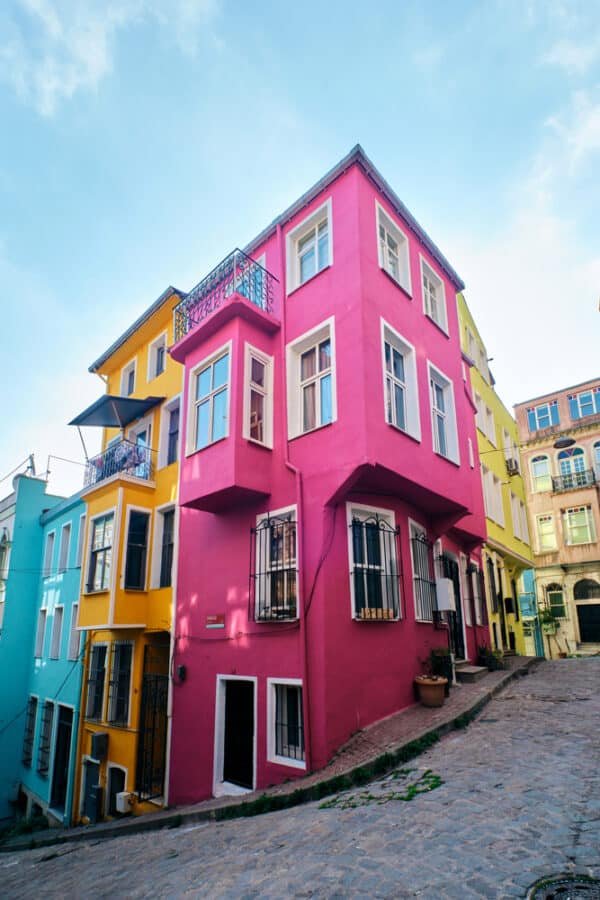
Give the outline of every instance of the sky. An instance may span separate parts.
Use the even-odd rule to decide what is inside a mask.
[[[600,0],[381,1],[367,6],[335,0],[295,3],[218,0],[4,0],[0,5],[0,368],[1,374],[0,479],[33,451],[39,473],[49,462],[53,490],[72,491],[81,487],[83,452],[76,429],[65,424],[105,390],[87,368],[169,284],[187,291],[235,246],[243,246],[358,142],[465,281],[465,294],[488,350],[499,394],[507,405],[600,375]],[[100,436],[87,429],[88,451],[96,450]],[[0,497],[10,490],[10,480],[0,481]]]

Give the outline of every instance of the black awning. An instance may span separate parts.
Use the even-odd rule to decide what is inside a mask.
[[[122,428],[146,414],[150,409],[164,401],[165,397],[149,397],[145,399],[108,395],[104,395],[72,420],[68,425],[110,427]]]

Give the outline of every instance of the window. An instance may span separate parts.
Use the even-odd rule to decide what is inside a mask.
[[[36,697],[30,696],[28,700],[26,715],[25,730],[22,757],[23,765],[29,768],[32,764],[35,727],[37,715],[38,701]]]
[[[38,750],[37,765],[37,772],[44,777],[48,776],[51,742],[54,713],[54,704],[49,701],[45,701],[42,708],[41,726]]]
[[[129,701],[133,644],[129,642],[113,642],[112,649],[111,674],[109,682],[108,703],[108,722],[116,725],[127,726],[129,717]]]
[[[146,568],[148,533],[150,514],[134,509],[129,509],[129,516],[124,585],[125,589],[144,590],[146,583]]]
[[[297,538],[296,509],[292,508],[258,517],[256,529],[252,532],[254,547],[252,556],[256,565],[250,577],[254,588],[255,613],[257,621],[286,620],[297,618]]]
[[[243,437],[272,448],[273,388],[273,359],[246,343],[245,348],[245,379],[244,416]]]
[[[58,659],[60,655],[60,644],[62,635],[63,615],[64,611],[62,606],[55,606],[53,614],[52,630],[51,637],[50,658],[54,659]]]
[[[496,446],[496,433],[494,416],[492,411],[486,404],[485,411],[485,433],[488,439],[493,446]]]
[[[597,478],[600,479],[600,440],[593,445],[593,461],[595,473]]]
[[[81,651],[81,632],[77,630],[78,609],[79,605],[75,602],[72,606],[68,651],[68,660],[74,660],[78,659]]]
[[[574,588],[574,600],[583,600],[600,599],[600,583],[594,580],[595,579],[584,578],[575,583]]]
[[[386,213],[380,205],[376,204],[377,214],[378,250],[380,267],[410,295],[412,294],[409,259],[409,246],[407,237]]]
[[[333,319],[308,333],[288,347],[288,384],[289,434],[290,438],[329,424],[336,420],[334,335]]]
[[[548,607],[553,616],[559,618],[566,618],[566,612],[563,589],[561,585],[557,583],[547,585],[546,590],[546,595]]]
[[[85,532],[86,516],[85,514],[81,514],[79,521],[79,526],[77,550],[76,566],[81,567],[83,559],[83,553]]]
[[[529,543],[529,529],[528,525],[527,512],[525,504],[522,500],[519,500],[519,512],[521,524],[520,526],[521,532],[520,537],[523,542]]]
[[[444,376],[441,372],[429,363],[430,394],[433,438],[433,446],[436,453],[458,464],[459,458],[456,419],[453,388],[451,381]]]
[[[289,760],[303,762],[305,758],[303,723],[302,686],[298,685],[288,684],[274,684],[275,699],[274,736],[274,742],[275,758],[285,762]]]
[[[482,584],[482,576],[479,568],[473,564],[468,571],[470,571],[471,583],[471,587],[473,598],[475,614],[475,621],[477,625],[482,625],[485,621],[485,599],[483,595]]]
[[[410,525],[411,555],[413,578],[413,588],[415,608],[415,618],[420,621],[433,621],[435,611],[437,607],[435,581],[432,569],[432,544],[428,541],[425,529],[411,521]]]
[[[560,423],[557,399],[527,409],[528,426],[530,431],[534,431],[539,429],[543,429],[561,424]]]
[[[129,396],[135,391],[135,385],[136,363],[134,359],[122,370],[121,379],[121,396]]]
[[[102,719],[105,677],[106,671],[106,659],[107,649],[106,645],[94,644],[91,649],[89,665],[89,673],[87,683],[87,692],[85,716],[89,719],[98,720]]]
[[[126,779],[126,773],[122,768],[112,765],[108,765],[107,814],[111,816],[118,816],[117,805],[117,794],[125,791]]]
[[[0,582],[7,579],[8,575],[8,562],[10,550],[10,544],[8,532],[6,528],[0,540]]]
[[[172,584],[172,572],[174,548],[174,532],[175,510],[172,509],[162,512],[161,560],[160,565],[159,587],[170,587]]]
[[[504,528],[505,523],[501,480],[492,472],[482,465],[482,477],[485,509],[487,517]]]
[[[58,569],[59,573],[64,573],[68,567],[68,558],[70,546],[71,530],[71,523],[67,523],[62,526],[61,533],[61,537],[59,555],[59,567]]]
[[[544,455],[534,457],[531,461],[532,485],[534,492],[550,491],[552,488],[552,481],[549,458]]]
[[[553,516],[551,515],[541,515],[536,517],[538,542],[539,552],[543,553],[554,550],[557,547]]]
[[[576,421],[580,419],[595,414],[600,414],[600,386],[575,394],[568,395],[569,408],[571,419]]]
[[[595,540],[592,512],[591,506],[583,506],[579,507],[566,509],[563,514],[566,541],[567,545],[573,545],[590,543]]]
[[[410,344],[382,320],[383,359],[385,412],[387,422],[419,440],[421,436],[417,384],[415,348]]]
[[[194,432],[191,452],[202,449],[227,436],[228,432],[230,360],[230,351],[226,350],[208,362],[203,364],[192,373],[192,381],[193,413],[191,417]]]
[[[43,571],[44,576],[50,576],[52,572],[55,538],[55,532],[53,531],[47,534],[46,538],[44,558]]]
[[[47,609],[40,609],[38,613],[38,618],[36,636],[34,656],[38,658],[41,658],[43,654],[45,632],[46,626]]]
[[[288,293],[305,283],[332,263],[333,259],[332,247],[331,208],[331,200],[329,200],[302,222],[287,235],[287,279]]]
[[[469,436],[467,440],[468,442],[468,455],[470,468],[474,469],[475,465],[475,460],[474,456],[473,441]]]
[[[180,397],[177,396],[164,404],[161,410],[160,433],[158,456],[158,463],[159,469],[178,461],[179,453],[180,407]]]
[[[92,523],[92,531],[90,559],[87,588],[88,592],[108,590],[110,583],[114,514],[110,513],[94,519]]]
[[[168,434],[167,455],[167,465],[177,461],[178,455],[179,430],[180,409],[178,403],[177,406],[169,410]]]
[[[148,381],[150,381],[164,372],[166,365],[166,333],[159,336],[155,341],[150,344],[148,355]]]
[[[485,419],[483,402],[481,396],[475,391],[474,397],[476,408],[476,423],[477,427],[481,432],[485,434]]]
[[[353,617],[360,620],[380,621],[385,620],[395,620],[399,618],[399,587],[397,553],[397,534],[393,512],[370,509],[348,505],[349,525],[349,551],[351,567],[351,591]]]
[[[425,315],[434,321],[441,329],[447,333],[448,329],[445,296],[444,284],[442,280],[421,256],[420,258],[424,309]]]
[[[584,486],[590,483],[586,470],[586,465],[584,452],[581,447],[573,447],[559,452],[557,459],[563,488],[574,488]]]

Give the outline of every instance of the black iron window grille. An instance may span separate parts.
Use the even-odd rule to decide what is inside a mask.
[[[416,619],[423,621],[434,621],[437,610],[437,603],[436,584],[433,575],[433,562],[432,545],[424,532],[413,528],[411,539],[411,550],[413,566],[413,581]]]
[[[38,701],[36,697],[30,696],[28,700],[22,757],[23,766],[31,767],[33,755],[33,746],[36,720],[37,716]]]
[[[583,487],[593,486],[596,482],[596,477],[593,469],[587,469],[589,470],[575,471],[552,477],[552,488],[553,492],[559,492],[571,490]]]
[[[108,722],[114,725],[127,726],[129,717],[129,701],[133,645],[129,642],[114,642],[112,646],[112,652],[111,673],[109,683],[108,706]]]
[[[275,685],[275,751],[277,756],[302,761],[305,757],[303,721],[302,688],[298,686],[279,684]]]
[[[274,282],[278,280],[258,263],[239,249],[235,249],[199,283],[190,292],[174,309],[174,332],[175,342],[179,341],[197,325],[215,311],[234,293],[240,294],[251,303],[267,313],[272,311],[273,304]]]
[[[292,620],[298,618],[297,587],[297,526],[293,512],[284,515],[264,518],[251,532],[251,594],[254,603],[255,617],[257,621],[271,621]]]
[[[163,796],[166,763],[167,710],[169,675],[169,644],[168,635],[164,635],[161,643],[155,646],[147,645],[144,650],[144,661],[139,720],[139,733],[136,775],[136,788],[141,799],[154,799]]]
[[[150,514],[142,511],[130,510],[129,520],[124,585],[125,589],[144,590],[146,579],[146,565],[147,551],[148,529]]]
[[[50,751],[54,710],[54,705],[51,701],[46,701],[43,706],[42,711],[40,735],[38,749],[37,768],[37,772],[44,777],[47,777],[49,768]]]
[[[89,487],[118,474],[122,474],[139,478],[146,481],[152,480],[154,472],[154,451],[149,447],[141,443],[136,443],[123,439],[111,444],[101,453],[87,461],[84,476],[84,487]]]
[[[114,515],[110,514],[96,518],[92,524],[92,535],[90,561],[87,586],[87,592],[105,590],[109,589],[110,579]]]
[[[102,719],[105,676],[106,672],[106,657],[107,649],[105,645],[94,645],[91,650],[89,665],[89,672],[87,682],[87,692],[85,716],[89,719],[98,720]]]
[[[493,614],[497,614],[499,611],[499,604],[501,601],[501,592],[496,589],[496,577],[494,563],[489,557],[487,560],[488,576],[490,590],[491,606],[491,610]]]
[[[392,527],[388,520],[377,514],[368,515],[363,518],[355,514],[350,525],[352,545],[352,564],[351,575],[354,598],[354,618],[366,621],[387,621],[399,619],[399,573],[397,544],[399,529]]]
[[[174,528],[175,510],[167,510],[162,514],[163,518],[163,524],[161,554],[161,562],[159,586],[162,588],[171,586],[172,582],[172,573],[174,546]]]

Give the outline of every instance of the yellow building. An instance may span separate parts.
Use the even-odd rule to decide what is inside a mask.
[[[494,387],[494,380],[488,365],[488,354],[463,295],[459,293],[458,302],[462,349],[472,362],[471,381],[477,410],[476,421],[488,535],[483,551],[483,564],[492,644],[494,648],[506,652],[534,654],[531,622],[524,621],[519,608],[520,578],[523,572],[533,566],[528,528],[524,485],[520,469],[517,424],[496,393]]]
[[[102,453],[87,462],[83,498],[86,504],[81,593],[77,625],[87,634],[74,803],[74,821],[94,821],[126,811],[140,813],[154,809],[166,801],[168,729],[170,641],[174,588],[173,584],[177,517],[179,414],[183,369],[166,352],[173,341],[173,309],[183,296],[171,287],[89,368],[106,382],[106,394],[75,418],[71,424],[103,428]]]

